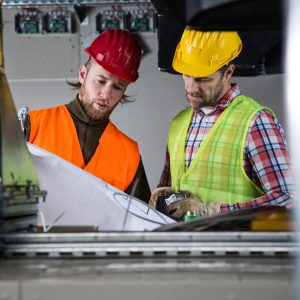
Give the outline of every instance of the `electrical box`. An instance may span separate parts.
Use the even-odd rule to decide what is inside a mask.
[[[150,9],[140,9],[138,10],[133,10],[129,12],[129,27],[130,31],[135,32],[148,32],[155,31],[154,20],[155,20],[154,15],[154,10]]]
[[[99,13],[96,17],[96,29],[99,33],[105,30],[110,29],[124,29],[125,27],[125,12],[121,10],[104,10],[103,12]]]
[[[46,31],[49,33],[71,33],[72,31],[72,15],[70,11],[65,9],[55,9],[57,10],[50,11],[46,16],[46,21],[47,19],[46,26]]]
[[[42,33],[43,31],[43,13],[37,9],[36,8],[32,8],[30,9],[24,9],[20,12],[15,15],[15,29],[17,33],[24,34],[35,34]]]

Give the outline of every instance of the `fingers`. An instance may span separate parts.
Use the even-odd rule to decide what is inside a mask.
[[[174,194],[174,189],[173,189],[170,187],[158,187],[160,188],[156,188],[152,193],[149,201],[149,205],[150,207],[155,209],[156,207],[157,200],[159,197],[163,197],[164,199],[169,197],[173,192]]]
[[[212,216],[220,214],[220,209],[221,203],[216,201],[207,203],[205,203],[188,191],[184,191],[176,192],[173,188],[169,187],[159,187],[153,191],[149,202],[149,206],[169,216],[174,219],[178,220],[182,220],[188,212],[200,217],[205,216]]]

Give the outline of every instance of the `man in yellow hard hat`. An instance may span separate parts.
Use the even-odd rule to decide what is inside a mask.
[[[188,210],[197,215],[213,215],[229,211],[245,208],[254,208],[259,206],[272,205],[282,206],[288,208],[292,207],[291,193],[293,188],[293,178],[286,140],[281,126],[271,110],[261,105],[251,98],[241,94],[237,84],[232,84],[231,80],[235,67],[232,61],[238,56],[242,49],[242,42],[237,32],[204,32],[186,28],[175,52],[173,60],[173,67],[177,72],[182,73],[187,100],[190,107],[179,113],[172,121],[169,129],[166,158],[158,189],[153,192],[150,203],[153,207],[157,207],[157,199],[162,196],[167,199],[167,212],[176,218],[181,219]]]

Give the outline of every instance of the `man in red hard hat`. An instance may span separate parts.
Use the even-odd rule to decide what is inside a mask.
[[[85,64],[80,66],[78,74],[78,82],[70,84],[80,90],[74,100],[67,104],[49,108],[32,111],[22,115],[21,121],[27,141],[47,150],[74,164],[119,189],[146,202],[150,199],[150,191],[137,143],[120,131],[108,118],[119,102],[129,102],[125,93],[128,84],[137,81],[139,67],[141,59],[141,48],[134,36],[130,32],[120,29],[103,31],[85,50],[89,57]]]

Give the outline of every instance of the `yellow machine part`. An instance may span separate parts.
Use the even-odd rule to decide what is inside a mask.
[[[291,221],[291,215],[287,212],[273,212],[273,213],[261,215],[258,215],[255,219],[251,221],[251,230],[254,231],[291,231],[295,229],[295,225],[293,221],[292,219]]]

